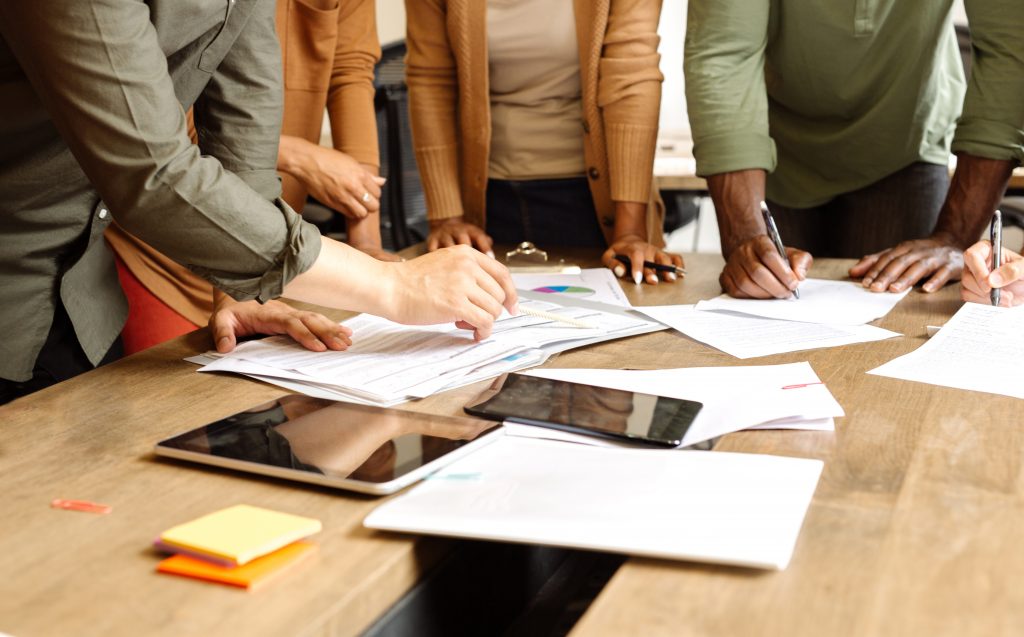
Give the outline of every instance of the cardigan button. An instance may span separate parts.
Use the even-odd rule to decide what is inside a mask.
[[[614,218],[610,216],[603,216],[602,218],[602,222],[605,227],[613,227],[614,225]]]
[[[585,134],[589,134],[590,132],[590,126],[588,121],[583,119],[582,126],[585,133]]]
[[[596,167],[590,167],[587,174],[591,180],[596,180],[600,178],[600,173]]]

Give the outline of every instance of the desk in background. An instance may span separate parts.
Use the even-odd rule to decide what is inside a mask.
[[[0,630],[15,635],[357,635],[406,595],[435,565],[457,552],[460,542],[367,531],[360,524],[379,499],[154,458],[150,448],[157,440],[284,394],[283,390],[238,377],[200,374],[181,358],[212,346],[204,329],[0,408],[0,467],[5,509],[0,527]],[[933,295],[912,292],[880,325],[908,334],[906,338],[741,361],[668,331],[592,346],[558,356],[548,365],[562,367],[652,368],[777,363],[808,360],[848,412],[834,432],[744,432],[724,437],[720,449],[820,458],[827,463],[789,570],[779,573],[641,559],[627,561],[576,628],[579,635],[666,634],[749,635],[1009,634],[1024,625],[1024,594],[1018,584],[1024,563],[1020,534],[1024,527],[1022,402],[1010,399],[865,375],[864,371],[920,346],[926,324],[941,324],[960,306],[955,286]],[[257,594],[155,573],[158,556],[149,546],[156,534],[172,525],[241,501],[322,519],[318,556]],[[689,255],[686,283],[626,288],[635,304],[691,303],[718,294],[719,256]],[[414,411],[453,415],[483,384],[401,406]],[[53,510],[47,505],[55,497],[92,499],[115,507],[108,516]],[[819,277],[842,277],[849,262],[820,260],[812,271]]]

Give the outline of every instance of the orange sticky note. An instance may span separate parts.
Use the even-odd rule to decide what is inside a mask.
[[[226,584],[252,590],[260,588],[289,568],[314,553],[317,545],[307,542],[296,542],[238,567],[225,567],[199,559],[180,554],[169,557],[158,564],[156,571]]]

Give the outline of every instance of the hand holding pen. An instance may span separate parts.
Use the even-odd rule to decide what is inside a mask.
[[[721,226],[723,239],[723,252],[726,259],[726,264],[720,277],[720,283],[724,291],[732,297],[763,299],[777,298],[782,299],[791,297],[813,263],[813,258],[807,251],[783,247],[777,228],[773,231],[778,243],[771,236],[774,220],[769,224],[770,212],[766,218],[764,212],[767,206],[762,203],[763,209],[754,208],[743,215],[719,215],[720,220],[724,220],[725,225]],[[748,238],[733,242],[732,236],[744,235]]]
[[[787,254],[777,227],[765,201],[760,202],[760,208],[768,236],[774,245],[782,261],[789,267]],[[799,291],[795,285],[790,287],[794,299],[800,299]]]
[[[1024,257],[1010,250],[1002,249],[1001,214],[999,221],[993,220],[989,241],[979,241],[964,252],[964,266],[961,287],[961,298],[966,301],[1011,307],[1024,304]]]

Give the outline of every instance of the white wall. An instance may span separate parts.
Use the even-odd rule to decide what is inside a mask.
[[[682,62],[683,54],[683,43],[686,25],[686,0],[664,0],[659,31],[661,38],[659,49],[661,56],[660,67],[665,78],[662,89],[662,107],[660,117],[660,128],[663,135],[673,136],[674,131],[688,131],[689,127],[686,111]]]

